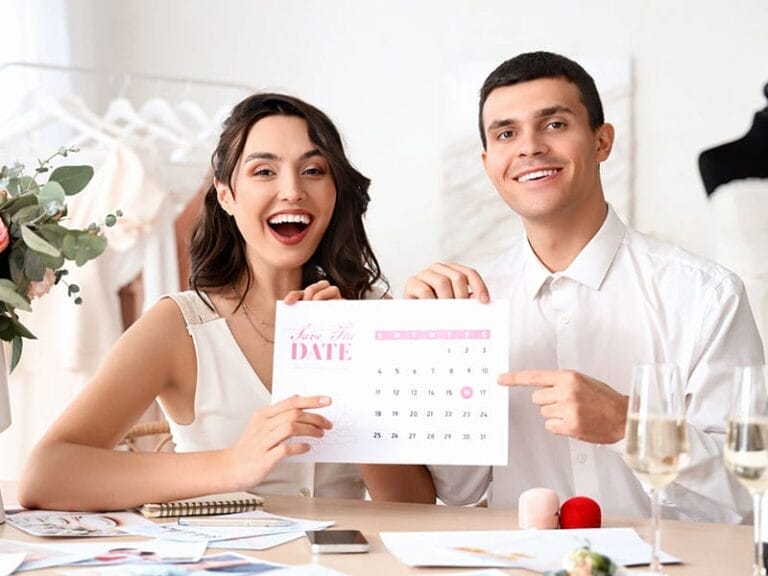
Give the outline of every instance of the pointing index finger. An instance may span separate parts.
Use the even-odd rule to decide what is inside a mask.
[[[555,371],[549,370],[524,370],[522,371],[510,372],[499,375],[497,383],[501,385],[512,386],[527,386],[550,387],[555,385]]]

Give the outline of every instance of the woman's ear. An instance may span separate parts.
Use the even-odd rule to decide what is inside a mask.
[[[213,184],[217,192],[217,199],[221,207],[228,215],[232,215],[233,207],[232,208],[233,198],[230,188],[214,177]]]

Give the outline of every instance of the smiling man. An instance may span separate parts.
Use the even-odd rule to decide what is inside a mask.
[[[521,492],[534,487],[552,487],[562,499],[581,494],[598,500],[607,515],[649,516],[651,501],[622,458],[627,402],[633,365],[651,362],[677,363],[685,385],[690,463],[661,494],[665,517],[731,522],[747,521],[751,509],[749,496],[725,470],[722,460],[725,420],[735,365],[763,364],[762,346],[741,281],[722,267],[628,228],[604,200],[599,164],[608,159],[614,139],[614,128],[604,121],[602,106],[593,78],[578,64],[556,53],[524,53],[503,63],[487,77],[480,94],[479,123],[485,170],[502,198],[522,219],[527,237],[483,275],[462,265],[438,263],[409,279],[404,296],[411,298],[502,298],[511,300],[510,372],[499,376],[499,384],[509,386],[510,434],[508,466],[493,468],[429,467],[438,496],[448,503],[464,504],[478,500],[487,490],[489,505],[515,507]]]

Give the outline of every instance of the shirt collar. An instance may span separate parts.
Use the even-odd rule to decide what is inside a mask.
[[[595,290],[599,289],[606,274],[625,235],[626,226],[609,204],[607,215],[601,227],[589,242],[579,253],[567,269],[557,274],[551,272],[543,265],[534,252],[526,237],[524,244],[525,259],[524,270],[524,277],[526,292],[530,299],[534,299],[547,280],[556,276],[564,276],[589,287]]]

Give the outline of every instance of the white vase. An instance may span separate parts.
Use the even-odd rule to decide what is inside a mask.
[[[11,425],[10,403],[8,389],[8,376],[6,368],[4,350],[0,344],[0,433]],[[0,524],[5,523],[5,516],[3,506],[2,495],[0,492]]]

